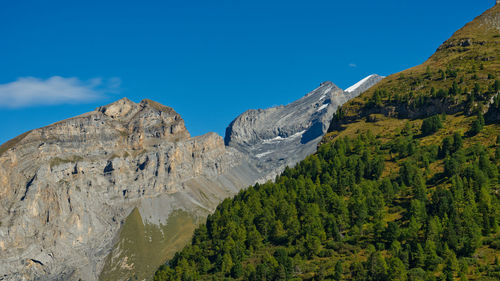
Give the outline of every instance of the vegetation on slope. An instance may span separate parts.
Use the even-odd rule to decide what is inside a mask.
[[[294,168],[286,170],[274,183],[258,184],[223,202],[195,233],[192,243],[156,272],[154,280],[294,280],[498,280],[500,276],[500,233],[498,225],[500,214],[500,176],[499,74],[500,39],[498,18],[500,7],[497,5],[457,32],[424,64],[388,77],[367,92],[343,106],[335,115],[330,130],[316,154],[309,157]]]
[[[13,147],[18,143],[24,139],[31,131],[28,131],[6,142],[0,146],[0,156],[7,151]]]
[[[458,31],[448,40],[441,45],[433,56],[420,65],[389,76],[363,94],[344,105],[334,117],[330,130],[337,131],[341,130],[343,125],[358,121],[363,118],[370,122],[377,122],[374,115],[379,114],[390,117],[417,119],[440,113],[454,114],[459,113],[471,115],[481,112],[485,115],[487,122],[500,122],[500,98],[498,94],[500,86],[500,5],[496,5]]]
[[[500,245],[497,219],[500,215],[496,190],[499,184],[498,169],[500,155],[480,144],[471,145],[471,139],[463,140],[459,133],[444,139],[440,145],[424,145],[413,136],[414,129],[400,133],[393,141],[384,143],[368,132],[353,138],[344,138],[322,145],[317,154],[309,157],[293,169],[287,169],[274,183],[258,184],[240,193],[231,200],[225,200],[207,220],[206,224],[197,229],[191,245],[187,247],[156,273],[155,280],[243,279],[248,280],[330,279],[377,280],[431,280],[456,277],[473,279],[482,276],[500,278],[500,266],[495,256]],[[480,258],[472,257],[478,248],[485,256]],[[494,144],[498,151],[499,144]]]
[[[106,260],[98,280],[144,280],[151,277],[157,268],[169,258],[173,257],[176,251],[181,249],[185,244],[189,242],[196,224],[196,219],[186,212],[179,210],[173,212],[170,216],[166,224],[158,226],[144,222],[138,209],[136,207],[127,218],[120,231],[118,240]]]

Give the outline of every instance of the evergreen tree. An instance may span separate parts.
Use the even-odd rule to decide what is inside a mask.
[[[442,125],[440,117],[437,115],[435,115],[428,118],[424,119],[421,127],[421,131],[424,136],[427,135],[429,135],[436,132],[441,128],[442,128]]]
[[[342,262],[343,261],[339,260],[335,263],[334,279],[335,280],[342,280],[343,271]]]
[[[236,278],[240,278],[243,274],[243,268],[241,264],[241,262],[237,262],[232,268],[231,271],[231,277]]]
[[[473,121],[471,127],[469,131],[469,135],[473,136],[477,134],[481,131],[483,127],[485,122],[482,114],[479,112],[476,120]]]
[[[407,274],[405,266],[403,262],[397,257],[391,257],[389,261],[388,278],[390,280],[395,280],[402,281],[407,280]]]
[[[492,187],[499,182],[497,162],[492,157],[491,148],[480,145],[464,146],[460,135],[456,133],[440,146],[421,144],[410,136],[402,136],[383,144],[372,135],[364,133],[353,139],[345,138],[320,146],[315,157],[309,157],[294,168],[287,168],[273,183],[257,184],[242,191],[232,199],[224,200],[196,231],[191,244],[155,273],[155,280],[197,280],[201,279],[288,280],[315,273],[314,278],[350,278],[354,280],[433,280],[433,271],[439,268],[448,267],[442,278],[457,276],[456,259],[472,256],[480,245],[482,236],[498,231],[498,200]],[[388,175],[379,179],[377,166],[379,162],[392,161]],[[350,257],[363,249],[368,256],[367,262],[359,263]],[[425,162],[444,169],[443,174],[427,168]],[[437,160],[438,151],[448,151],[443,163]],[[399,153],[402,160],[390,160],[389,153]],[[330,259],[337,258],[340,252],[344,260],[332,264]]]
[[[461,135],[457,132],[455,132],[453,136],[453,152],[455,152],[462,148],[463,144],[463,141]]]
[[[384,258],[381,254],[381,253],[377,251],[373,253],[372,253],[368,259],[367,262],[368,274],[369,280],[378,281],[386,280],[387,278],[387,266],[386,262]]]

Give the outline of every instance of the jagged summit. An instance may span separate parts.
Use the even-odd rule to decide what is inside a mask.
[[[276,173],[268,174],[260,180],[264,181],[273,178],[287,166],[292,166],[310,154],[315,152],[318,143],[329,127],[331,117],[338,107],[347,101],[349,97],[357,95],[383,78],[379,76],[374,76],[360,84],[359,89],[350,93],[345,92],[330,81],[325,81],[318,87],[301,98],[287,105],[274,107],[266,109],[248,110],[233,120],[227,128],[224,141],[227,146],[234,148],[249,156],[249,164],[264,170],[272,170]]]
[[[326,94],[331,91],[340,90],[340,88],[330,81],[327,81],[320,83],[320,86],[308,93],[302,98],[291,103],[289,105],[296,103],[304,103],[304,99],[307,97],[312,96],[320,97]],[[340,94],[340,93],[341,92],[337,93]]]
[[[125,97],[123,98],[118,100],[107,105],[99,107],[95,110],[113,118],[125,117],[126,116],[132,111],[137,108],[137,104],[129,99]]]
[[[302,98],[284,106],[279,106],[266,109],[248,110],[233,120],[226,130],[225,141],[226,145],[243,147],[276,137],[280,137],[285,138],[310,128],[311,124],[317,121],[320,123],[329,121],[319,119],[327,113],[327,110],[323,111],[323,109],[334,107],[340,103],[345,102],[342,96],[342,90],[337,87],[331,82],[324,82],[317,88],[307,94]],[[321,134],[321,130],[317,133]]]
[[[160,111],[163,111],[171,113],[171,112],[175,112],[173,108],[170,107],[149,99],[143,99],[140,103],[141,106],[146,107],[148,106]]]
[[[136,103],[125,97],[107,105],[99,107],[95,110],[113,118],[122,118],[127,119],[125,118],[138,112],[136,111],[147,109],[162,111],[168,114],[177,114],[172,108],[161,104],[155,101],[148,99],[143,99],[140,103]]]

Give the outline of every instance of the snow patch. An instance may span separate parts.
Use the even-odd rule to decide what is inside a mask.
[[[375,76],[375,74],[371,74],[373,75],[370,75],[364,78],[355,84],[346,89],[345,91],[350,93],[351,92],[355,91],[358,88],[369,79],[374,76]]]
[[[262,153],[254,155],[258,158],[260,158],[265,156],[271,153],[272,153],[272,151],[269,151]]]
[[[289,140],[299,137],[307,131],[305,130],[299,132],[294,134],[291,136],[284,138],[280,136],[274,137],[276,138],[265,140],[263,140],[263,143],[274,143]]]
[[[327,103],[322,105],[315,111],[319,111],[318,112],[326,108],[327,106],[328,108],[329,103]]]

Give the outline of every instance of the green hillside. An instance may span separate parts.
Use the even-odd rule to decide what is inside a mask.
[[[129,280],[129,278],[134,278],[131,280],[143,280],[149,278],[163,262],[174,255],[175,251],[180,249],[189,242],[197,222],[196,218],[190,214],[181,210],[174,211],[169,218],[167,224],[159,226],[144,222],[138,209],[136,207],[127,218],[120,231],[118,239],[111,252],[107,257],[103,268],[98,279],[102,281],[111,280]]]
[[[206,223],[196,229],[192,242],[155,273],[154,280],[458,280],[500,280],[500,101],[499,92],[500,64],[500,6],[496,5],[458,31],[448,40],[423,64],[388,77],[359,97],[345,104],[335,115],[330,129],[316,153],[290,169],[286,169],[274,182],[252,186],[220,204],[214,214],[209,216]]]

